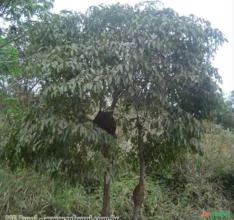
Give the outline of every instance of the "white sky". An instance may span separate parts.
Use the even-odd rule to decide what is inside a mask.
[[[211,22],[212,27],[217,28],[222,31],[229,42],[227,43],[218,51],[214,61],[214,66],[218,68],[219,72],[223,79],[223,83],[222,87],[224,92],[229,92],[234,89],[234,69],[233,65],[234,57],[234,29],[233,25],[234,15],[234,3],[230,0],[161,0],[164,5],[172,8],[180,14],[185,15],[193,14],[200,17],[207,19]],[[101,3],[108,4],[116,3],[118,2],[123,3],[127,3],[132,5],[139,2],[139,0],[79,0],[55,0],[54,7],[54,11],[57,12],[64,9],[69,10],[85,12],[85,11],[89,6],[101,4]]]

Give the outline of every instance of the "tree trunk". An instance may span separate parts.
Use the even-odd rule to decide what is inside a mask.
[[[139,182],[135,188],[133,192],[133,199],[134,205],[133,216],[133,220],[142,220],[142,205],[144,201],[144,161],[141,161],[140,164],[140,173]]]
[[[94,120],[94,124],[95,123],[101,128],[110,134],[114,137],[115,137],[116,126],[116,122],[113,116],[113,111],[107,112],[99,111]],[[110,175],[110,171],[107,167],[106,170],[104,172],[104,176],[103,195],[103,204],[101,214],[101,216],[105,217],[106,216],[110,216],[110,186],[111,180]],[[110,154],[109,150],[110,150],[108,145],[104,145],[102,150],[101,151],[102,154],[104,158],[108,160],[110,162]]]
[[[133,200],[134,204],[133,215],[133,220],[141,220],[143,219],[142,214],[142,205],[144,201],[144,184],[145,166],[143,154],[142,137],[142,129],[140,125],[138,127],[138,147],[139,165],[139,182],[135,188],[133,192]]]
[[[110,216],[110,175],[107,169],[104,174],[104,179],[103,196],[103,204],[101,214],[101,216]]]

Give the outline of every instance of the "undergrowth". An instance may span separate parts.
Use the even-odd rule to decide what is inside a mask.
[[[234,178],[233,162],[234,150],[234,134],[228,130],[224,130],[219,126],[213,125],[207,128],[207,132],[203,139],[203,155],[196,155],[186,154],[182,161],[173,164],[164,171],[152,173],[146,177],[146,193],[143,211],[145,219],[154,220],[192,220],[200,219],[201,210],[232,210],[234,194],[233,182]],[[91,192],[86,188],[79,184],[73,185],[64,182],[58,179],[51,179],[46,173],[40,174],[28,169],[24,170],[11,171],[7,168],[2,167],[0,170],[0,218],[7,214],[22,214],[26,216],[31,216],[37,214],[40,216],[69,216],[74,215],[81,216],[98,215],[101,209],[102,187],[101,185]],[[111,188],[111,200],[112,214],[119,216],[124,220],[131,220],[132,210],[132,192],[137,181],[136,174],[132,171],[122,169],[114,179]]]

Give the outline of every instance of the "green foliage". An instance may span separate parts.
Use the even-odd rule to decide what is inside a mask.
[[[100,182],[100,168],[107,166],[106,162],[100,154],[99,152],[100,148],[107,144],[112,148],[116,145],[115,140],[104,132],[95,126],[90,119],[84,117],[78,118],[71,118],[69,114],[67,116],[54,113],[52,118],[48,108],[47,115],[43,110],[39,113],[37,107],[37,114],[31,113],[26,116],[19,126],[20,130],[18,130],[10,136],[7,143],[3,148],[3,158],[8,158],[8,165],[12,168],[29,166],[33,166],[36,170],[41,171],[47,170],[53,177],[60,177],[73,183],[78,180],[83,184],[92,188],[92,186]],[[112,152],[116,155],[116,152],[113,148]],[[54,108],[50,110],[54,112]]]
[[[219,108],[216,109],[216,121],[217,123],[222,125],[226,128],[232,129],[233,131],[234,127],[234,91],[232,91],[229,96],[228,96],[226,100],[225,98],[221,97]]]
[[[167,196],[165,202],[167,206],[163,203],[161,206],[165,214],[163,219],[172,219],[176,218],[181,219],[199,219],[202,210],[216,211],[219,210],[232,210],[232,199],[230,199],[234,192],[233,189],[232,184],[227,185],[233,174],[233,146],[234,136],[232,132],[225,130],[219,126],[208,124],[206,126],[206,133],[202,140],[202,145],[203,155],[197,155],[185,154],[180,160],[166,168],[158,171],[152,170],[150,175],[154,180],[159,183],[161,187],[166,187],[167,191],[162,194]],[[155,216],[159,216],[157,212]]]
[[[10,0],[2,0],[0,3],[0,17],[14,23],[21,22],[27,19],[31,19],[34,15],[40,15],[46,10],[50,9],[52,6],[53,0],[26,0],[20,1],[14,0],[8,1]]]
[[[9,73],[13,75],[18,73],[19,72],[19,68],[18,53],[16,49],[10,45],[4,46],[6,47],[1,48],[1,45],[4,45],[6,42],[6,40],[2,38],[0,38],[0,76],[1,78],[4,74],[5,78]]]
[[[216,211],[219,210],[229,210],[234,199],[229,196],[234,194],[232,187],[226,189],[225,174],[233,174],[233,148],[234,136],[232,132],[225,130],[219,126],[206,124],[206,133],[202,140],[203,155],[185,154],[183,158],[165,169],[151,171],[146,177],[146,197],[143,211],[145,219],[160,219],[164,220],[179,219],[199,219],[202,210]],[[98,215],[100,209],[102,185],[98,183],[94,190],[85,188],[79,184],[71,185],[63,181],[53,180],[46,175],[40,175],[34,171],[28,170],[18,170],[12,173],[9,169],[0,168],[0,217],[6,214],[19,213],[26,215],[33,215],[36,213],[42,216],[49,215],[66,216],[74,215],[88,216],[89,214]],[[111,189],[112,202],[112,213],[119,216],[123,219],[129,219],[132,214],[132,191],[137,181],[135,174],[132,171],[131,165],[123,157],[120,163],[125,163],[115,175],[116,177]]]
[[[45,21],[37,21],[29,36],[30,43],[26,49],[26,54],[32,54],[35,58],[28,62],[26,67],[29,72],[39,71],[41,89],[36,109],[31,112],[31,116],[19,128],[20,132],[9,149],[14,149],[14,145],[17,144],[16,150],[27,147],[29,151],[33,149],[36,155],[43,155],[43,148],[49,148],[55,145],[62,151],[57,154],[64,155],[65,142],[72,146],[76,146],[78,139],[85,145],[90,145],[98,139],[98,135],[89,135],[96,131],[84,131],[77,127],[90,126],[86,116],[93,115],[98,108],[105,109],[111,108],[111,103],[118,103],[114,110],[120,126],[128,137],[133,137],[132,142],[135,147],[134,137],[136,126],[136,115],[138,115],[144,128],[145,153],[150,163],[153,159],[150,155],[155,155],[164,148],[164,158],[168,155],[176,155],[181,149],[190,148],[198,150],[197,140],[201,135],[201,129],[197,119],[209,117],[210,112],[216,101],[217,84],[219,77],[216,70],[211,65],[210,61],[219,45],[225,40],[219,31],[211,28],[209,23],[199,18],[180,16],[171,9],[160,9],[151,4],[133,7],[116,4],[111,6],[105,6],[91,7],[86,14],[80,14],[65,12],[59,15],[51,15],[44,17]],[[44,130],[46,126],[46,136]]]
[[[38,80],[32,72],[28,72],[24,65],[25,62],[28,58],[25,52],[26,45],[30,43],[27,41],[28,37],[28,31],[33,22],[32,20],[42,18],[52,6],[52,1],[37,1],[32,0],[18,1],[13,0],[13,1],[4,0],[0,2],[0,17],[2,22],[0,29],[0,124],[1,134],[0,139],[1,153],[2,151],[2,146],[5,146],[10,132],[14,133],[19,119],[27,112],[27,108],[32,100],[33,89],[37,86],[34,82]]]
[[[0,208],[0,215],[2,219],[5,214],[15,214],[20,213],[31,216],[36,213],[41,216],[66,215],[85,215],[87,216],[91,214],[97,215],[99,207],[95,201],[99,196],[98,194],[89,196],[89,200],[87,200],[87,194],[82,186],[77,185],[76,187],[72,187],[68,184],[62,184],[58,181],[53,181],[45,175],[38,175],[37,173],[27,170],[23,171],[17,171],[13,173],[10,173],[9,170],[1,169],[0,172],[1,187],[0,192],[0,199],[1,203]]]

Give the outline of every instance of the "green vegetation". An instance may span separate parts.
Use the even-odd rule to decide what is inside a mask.
[[[219,106],[218,110],[217,108],[216,117],[217,118],[216,121],[219,125],[220,124],[226,128],[233,130],[234,126],[234,91],[232,91],[229,96],[225,99],[221,98]]]
[[[220,31],[212,28],[208,21],[192,16],[180,16],[173,10],[159,7],[156,3],[148,2],[133,7],[126,5],[97,6],[89,8],[85,14],[64,11],[59,14],[49,13],[53,1],[27,0],[24,1],[3,1],[0,5],[0,18],[8,22],[8,27],[1,27],[0,50],[0,154],[1,161],[0,178],[0,215],[19,213],[26,215],[97,215],[108,216],[113,213],[126,220],[153,219],[199,219],[202,209],[230,209],[233,198],[233,176],[234,108],[233,93],[225,100],[219,87],[220,77],[211,62],[216,50],[226,41]]]
[[[183,162],[178,162],[173,164],[169,167],[158,172],[153,172],[146,177],[146,198],[143,211],[146,219],[160,219],[164,220],[177,219],[199,219],[202,210],[231,210],[233,202],[233,182],[228,182],[233,175],[234,155],[233,145],[234,141],[234,134],[225,130],[219,126],[207,126],[207,133],[202,141],[204,149],[204,156],[188,154],[184,156]],[[1,218],[7,213],[22,213],[25,215],[33,215],[37,213],[40,215],[75,215],[88,216],[89,214],[96,215],[100,212],[101,207],[102,187],[100,184],[93,190],[89,190],[80,184],[73,185],[58,179],[51,179],[47,174],[40,174],[30,169],[19,170],[12,172],[8,169],[2,167],[0,171],[0,214]],[[122,167],[116,174],[111,189],[111,212],[127,220],[132,213],[132,191],[137,180],[136,174],[128,169],[122,163]]]

